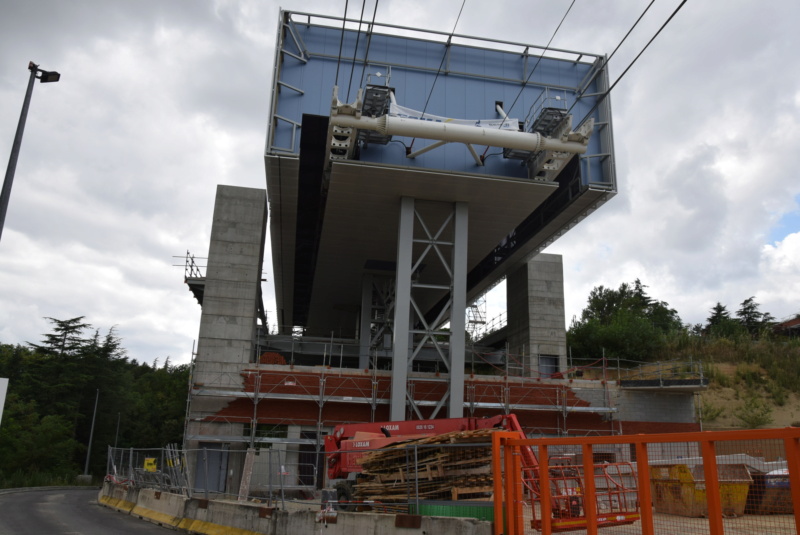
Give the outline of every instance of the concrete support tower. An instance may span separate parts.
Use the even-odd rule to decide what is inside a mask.
[[[231,390],[243,388],[242,365],[255,360],[256,325],[261,298],[260,286],[267,217],[265,190],[220,185],[217,189],[211,236],[204,287],[200,295],[202,311],[196,356],[194,360],[192,395],[186,439],[188,449],[203,447],[205,442],[215,442],[208,447],[218,449],[224,437],[242,437],[243,424],[222,425],[218,422],[203,421],[208,417],[213,416],[229,402],[229,398],[214,394],[206,385],[227,385]],[[217,478],[211,477],[209,483],[212,487]],[[210,464],[217,467],[221,464],[215,461]]]
[[[560,255],[546,254],[538,254],[526,264],[509,274],[507,281],[508,343],[509,361],[524,366],[525,370],[535,376],[548,376],[567,369],[564,292],[562,259]]]

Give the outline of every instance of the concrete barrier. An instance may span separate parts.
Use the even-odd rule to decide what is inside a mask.
[[[491,535],[493,523],[470,518],[440,517],[427,517],[423,516],[419,533],[424,534],[448,534],[471,535]]]
[[[98,494],[98,502],[103,505],[121,512],[128,513],[135,507],[138,496],[138,489],[126,485],[109,482],[104,482]]]
[[[213,500],[189,499],[182,495],[156,491],[152,489],[137,489],[123,485],[106,482],[98,494],[98,502],[117,511],[130,514],[151,522],[193,534],[216,535],[223,533],[227,535],[292,535],[318,532],[324,526],[325,535],[350,535],[362,533],[375,533],[411,535],[492,535],[492,523],[469,518],[416,516],[359,512],[339,512],[334,515],[322,515],[317,510],[281,511],[258,504]]]
[[[412,515],[402,515],[356,512],[352,513],[338,512],[334,521],[326,524],[325,535],[352,535],[356,533],[396,533],[406,535],[492,535],[492,523],[469,518],[445,517],[415,517],[419,520],[418,527],[411,527],[407,524],[403,525],[398,521],[400,517],[408,517]],[[311,533],[319,531],[321,526],[314,511],[303,511],[289,512],[281,511],[275,513],[275,535],[288,535],[296,533]]]
[[[187,503],[184,519],[178,524],[178,529],[205,535],[216,535],[223,532],[227,535],[257,535],[273,533],[275,509],[255,504],[243,504],[227,502],[192,499]]]
[[[145,488],[139,490],[138,497],[135,505],[130,514],[159,525],[168,526],[176,529],[185,515],[185,509],[188,498],[182,495],[159,491]]]

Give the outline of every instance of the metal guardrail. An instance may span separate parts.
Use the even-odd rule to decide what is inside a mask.
[[[197,265],[196,260],[198,257],[192,254],[187,250],[184,266],[185,272],[185,280],[192,278],[203,278],[204,276],[201,270],[201,267]],[[205,257],[203,260],[207,260]]]

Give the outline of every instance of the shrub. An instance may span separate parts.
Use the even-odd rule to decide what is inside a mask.
[[[734,382],[738,384],[742,383],[749,389],[755,389],[765,384],[765,379],[762,374],[763,372],[760,366],[755,364],[741,363],[737,365],[734,377]]]
[[[769,424],[773,422],[772,413],[772,408],[764,403],[755,396],[751,396],[746,398],[743,404],[734,412],[734,416],[740,421],[742,427],[748,429],[755,429]]]
[[[779,385],[771,381],[768,386],[768,390],[770,395],[774,401],[776,405],[780,406],[784,406],[788,399],[788,393],[786,389]]]
[[[699,415],[702,421],[707,422],[715,421],[717,419],[722,415],[724,411],[724,407],[719,407],[711,403],[704,400],[701,407],[701,414]]]
[[[729,376],[721,372],[718,367],[708,362],[703,362],[703,373],[706,378],[708,378],[710,384],[725,388],[732,386],[731,380]]]

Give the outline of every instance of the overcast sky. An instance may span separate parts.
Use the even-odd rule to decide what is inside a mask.
[[[188,250],[200,257],[207,254],[216,183],[265,188],[263,155],[279,8],[342,16],[344,1],[126,1],[0,0],[0,160],[5,170],[27,83],[29,59],[63,75],[59,83],[35,86],[0,249],[0,343],[36,342],[51,328],[45,317],[64,319],[81,316],[103,333],[115,325],[131,359],[188,362],[199,327],[200,309],[183,283],[182,257]],[[579,314],[592,287],[642,279],[652,296],[675,307],[685,323],[701,323],[718,300],[732,311],[753,295],[763,311],[780,318],[800,313],[800,182],[794,174],[800,166],[800,69],[798,64],[800,3],[791,1],[690,0],[611,93],[619,194],[546,251],[564,255],[567,319]],[[545,45],[568,8],[570,0],[467,2],[456,33]],[[577,1],[551,45],[555,47],[610,54],[649,2],[643,0]],[[379,1],[377,21],[451,32],[462,1]],[[610,63],[614,81],[679,4],[679,0],[658,0]],[[350,17],[359,17],[362,4],[350,1]],[[367,0],[366,12],[370,17],[375,2]],[[272,281],[269,259],[264,276]],[[269,282],[264,293],[274,295]]]

